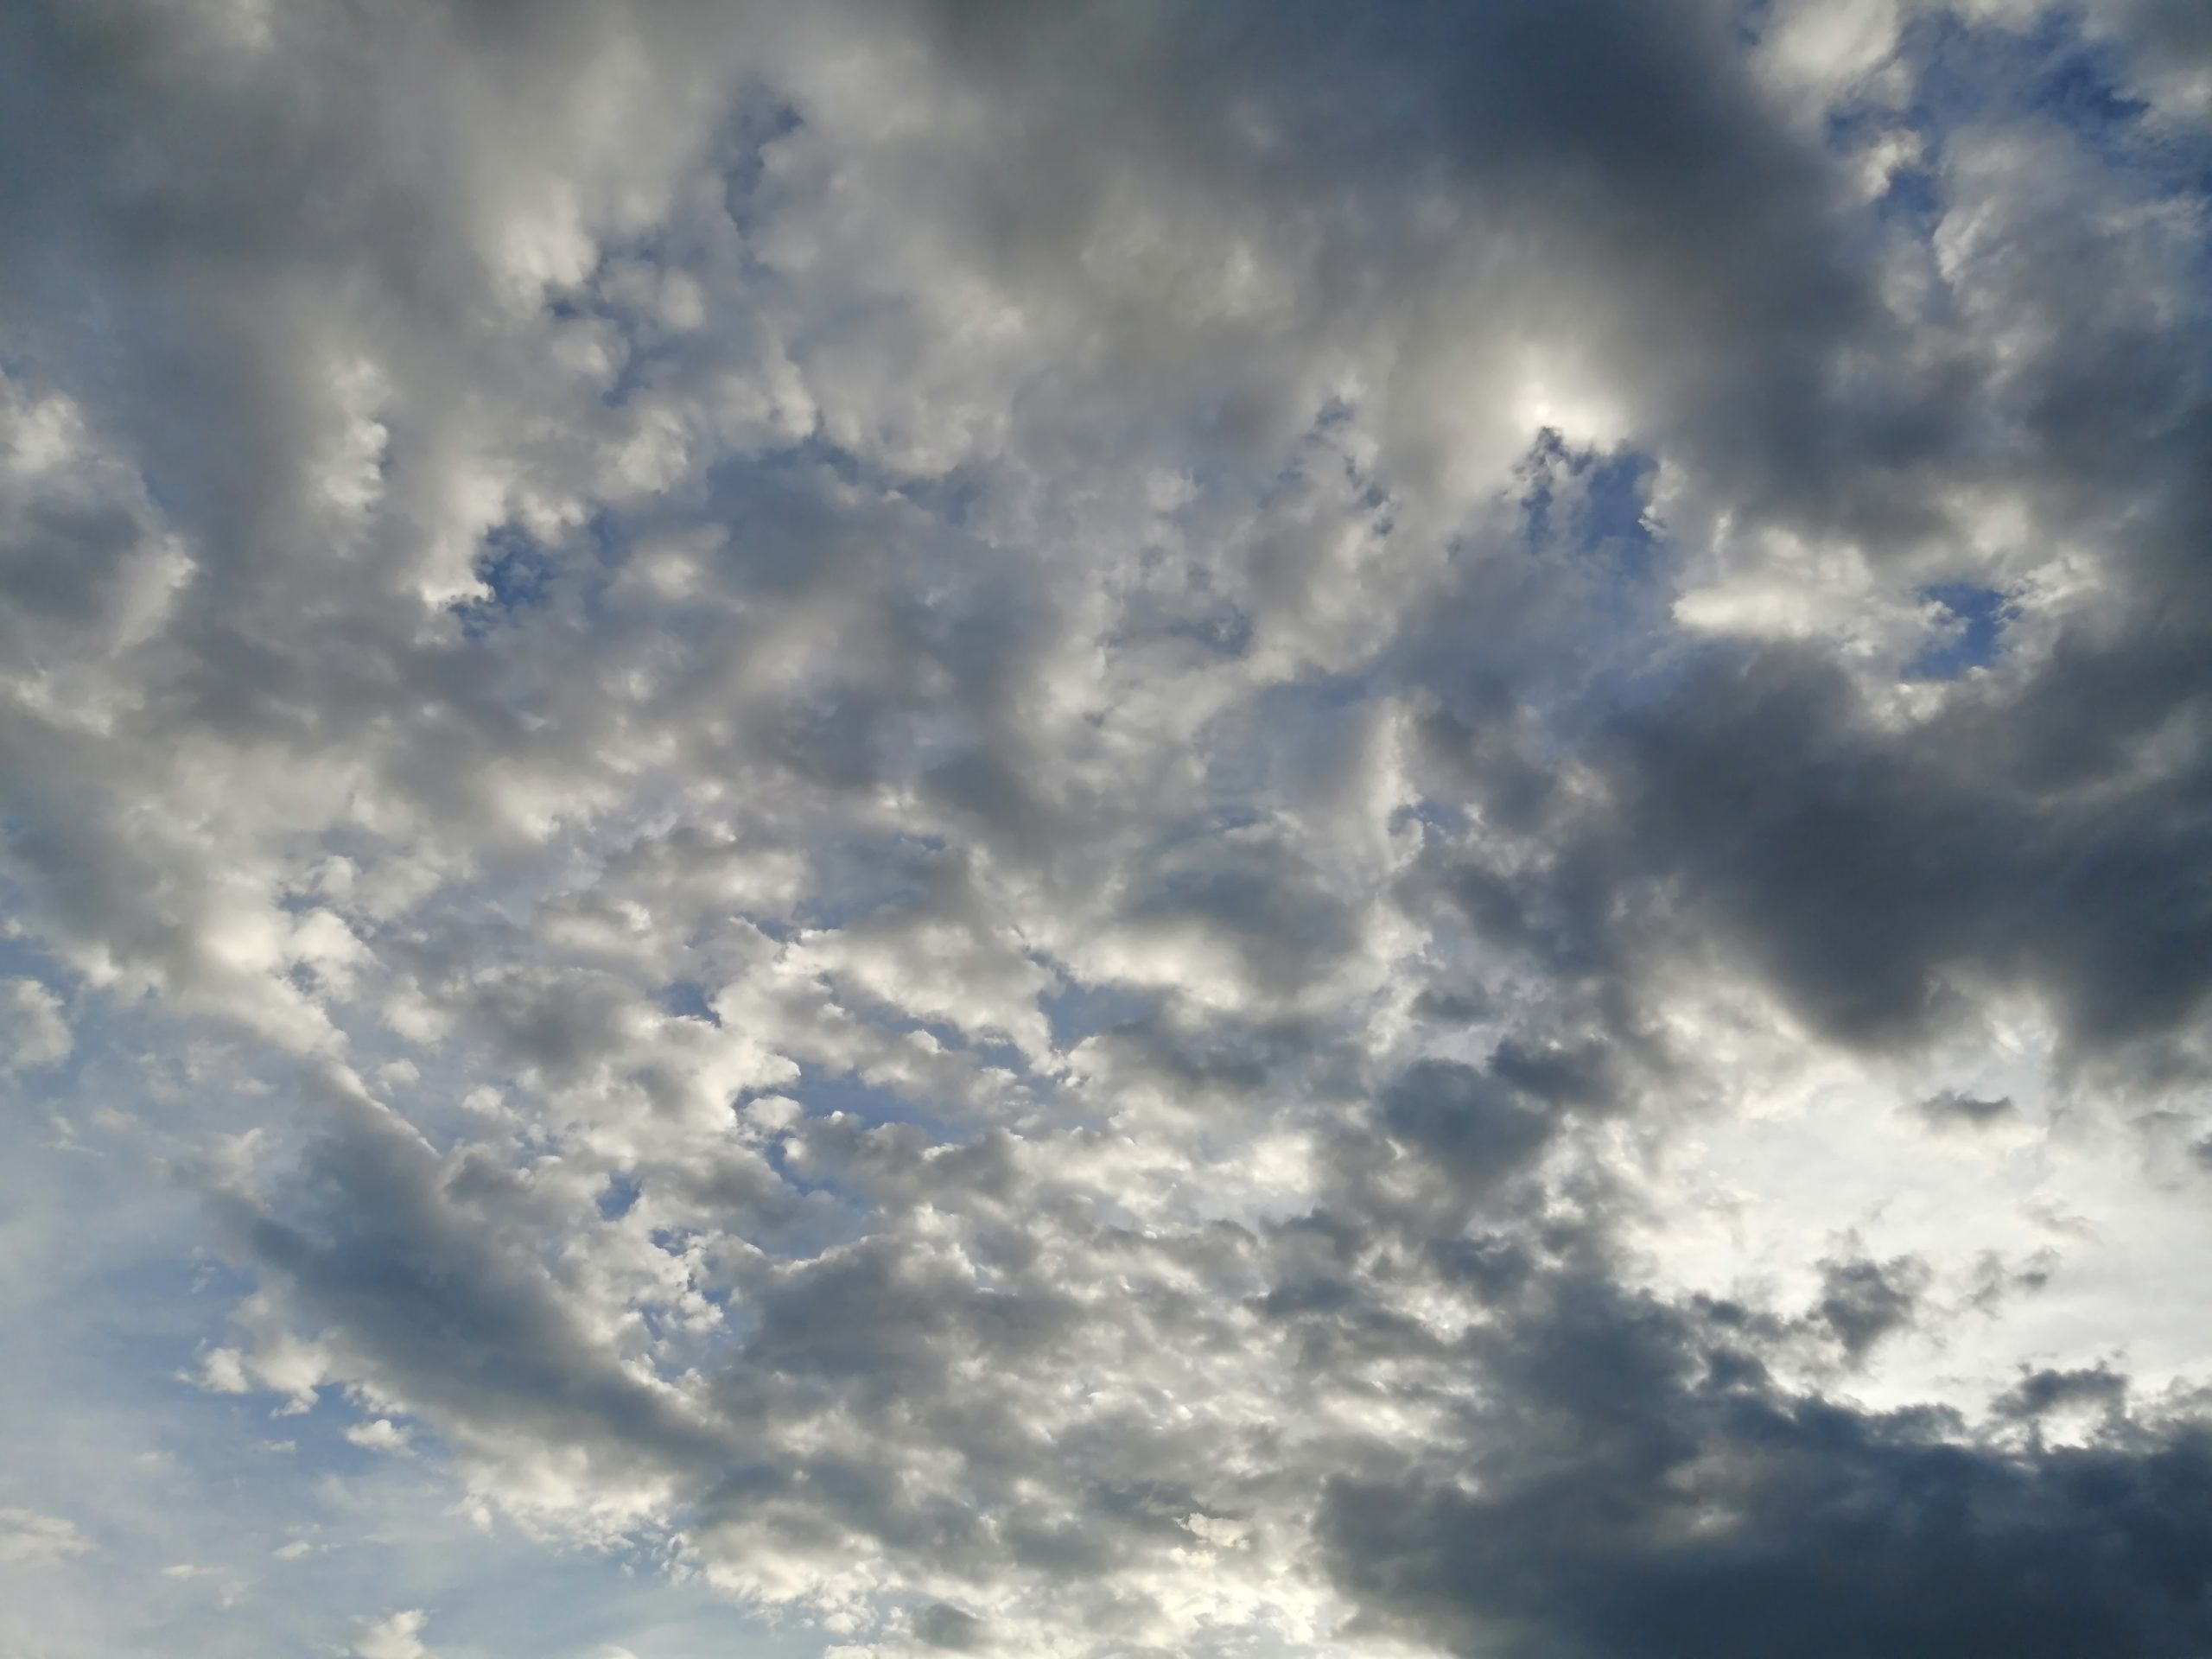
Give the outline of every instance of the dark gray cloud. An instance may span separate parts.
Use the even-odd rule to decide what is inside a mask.
[[[1926,1265],[1909,1257],[1879,1262],[1864,1258],[1822,1262],[1820,1300],[1815,1311],[1853,1362],[1862,1362],[1875,1344],[1889,1335],[1910,1326],[1928,1276]]]
[[[1916,1103],[1912,1109],[1931,1127],[1940,1131],[1955,1128],[1976,1129],[1987,1127],[2015,1116],[2016,1109],[2009,1096],[1986,1099],[1948,1089]]]
[[[1510,1351],[1482,1355],[1503,1397],[1462,1467],[1332,1484],[1319,1532],[1333,1572],[1372,1620],[1458,1652],[1526,1656],[1819,1655],[2187,1655],[2209,1639],[2204,1552],[2212,1537],[2212,1452],[2200,1428],[2146,1433],[2075,1448],[2016,1454],[1960,1442],[1940,1413],[1877,1414],[1777,1392],[1743,1360],[1726,1324],[1585,1282],[1550,1283],[1512,1331]]]
[[[1998,1402],[1996,1408],[2001,1415],[2028,1420],[2038,1419],[2056,1410],[2086,1405],[2110,1412],[2125,1405],[2129,1386],[2127,1378],[2101,1365],[2093,1369],[2063,1370],[2044,1369],[2029,1373]]]
[[[982,1621],[947,1604],[936,1602],[920,1610],[914,1617],[915,1636],[930,1648],[953,1652],[973,1652],[988,1646],[987,1629]]]
[[[2120,783],[2094,800],[2038,799],[2008,767],[1979,775],[1967,737],[1983,738],[1986,715],[1956,735],[1942,722],[1901,742],[1868,728],[1856,697],[1828,669],[1783,654],[1702,671],[1662,714],[1630,728],[1623,747],[1640,841],[1706,918],[1738,939],[1760,970],[1813,1021],[1847,1040],[1910,1039],[1944,1017],[1979,982],[2025,981],[2048,994],[2071,1038],[2090,1050],[2188,1027],[2212,982],[2201,967],[2212,912],[2205,909],[2190,849],[2202,835],[2202,779],[2192,769]]]

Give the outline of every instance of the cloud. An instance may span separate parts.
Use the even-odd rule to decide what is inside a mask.
[[[10,1069],[48,1066],[68,1057],[75,1044],[58,997],[36,981],[25,979],[0,980],[0,1042],[5,1042],[5,1065]]]
[[[1910,1326],[1928,1275],[1925,1265],[1906,1256],[1884,1263],[1865,1259],[1826,1262],[1821,1264],[1821,1296],[1816,1312],[1852,1361],[1862,1361],[1875,1344],[1898,1330]]]
[[[365,1449],[397,1452],[404,1448],[409,1441],[406,1431],[387,1419],[378,1419],[348,1427],[344,1437],[351,1443]]]
[[[1931,1128],[1942,1133],[1955,1129],[1974,1130],[1989,1127],[2014,1116],[2017,1109],[2010,1097],[1980,1098],[1954,1090],[1943,1090],[1916,1103],[1912,1109]]]
[[[419,1638],[426,1622],[426,1615],[419,1609],[397,1611],[368,1624],[353,1649],[357,1659],[423,1659],[430,1651]]]
[[[190,1378],[194,1427],[286,1416],[284,1544],[429,1535],[365,1497],[481,1526],[474,1541],[389,1580],[366,1626],[338,1577],[149,1579],[147,1621],[234,1584],[279,1647],[419,1656],[429,1619],[516,1596],[512,1551],[619,1562],[647,1599],[715,1594],[799,1642],[868,1652],[1325,1652],[1369,1641],[1497,1654],[2189,1652],[2203,1644],[2202,1325],[2179,1285],[2198,1249],[2212,930],[2203,872],[2212,619],[2202,30],[2154,0],[1430,6],[558,3],[385,9],[107,1],[0,22],[0,138],[29,161],[0,205],[0,1029],[9,1099],[44,1124],[0,1246],[0,1321],[42,1355],[57,1283],[91,1285],[128,1358],[69,1326],[86,1369]],[[7,1441],[31,1503],[89,1453]],[[652,1612],[559,1638],[673,1651]],[[54,1560],[83,1541],[26,1510],[16,1529]],[[486,1653],[539,1639],[470,1611]]]
[[[929,1648],[956,1652],[970,1652],[987,1645],[988,1637],[982,1622],[948,1604],[934,1603],[915,1614],[914,1624],[916,1637]]]
[[[0,1561],[19,1566],[52,1566],[91,1551],[94,1547],[69,1520],[22,1509],[0,1509]]]
[[[1783,1642],[1803,1652],[2074,1651],[2085,1642],[2142,1656],[2190,1653],[2205,1640],[2204,1612],[2190,1559],[2212,1522],[2203,1501],[2206,1449],[2201,1430],[2022,1457],[1958,1443],[1939,1414],[1874,1414],[1780,1394],[1735,1354],[1725,1326],[1570,1283],[1516,1333],[1526,1351],[1507,1362],[1510,1388],[1478,1484],[1441,1471],[1339,1480],[1328,1492],[1319,1532],[1335,1573],[1363,1602],[1364,1618],[1454,1650],[1529,1655],[1752,1654]]]

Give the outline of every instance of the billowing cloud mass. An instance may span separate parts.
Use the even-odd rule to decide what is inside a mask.
[[[1452,1655],[1494,1659],[2197,1659],[2212,1641],[2212,11],[2187,0],[1502,0],[1483,4],[945,0],[27,0],[0,22],[0,1088],[10,1123],[1,1255],[0,1651],[31,1656],[360,1654],[365,1659]]]

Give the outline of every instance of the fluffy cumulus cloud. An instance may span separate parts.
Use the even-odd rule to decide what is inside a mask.
[[[1478,1655],[1503,1659],[2192,1656],[2212,1649],[2212,35],[2194,0],[1507,0],[1487,4],[73,0],[1,16],[0,722],[0,1091],[13,1125],[0,1224],[0,1325],[25,1362],[0,1388],[0,1645],[11,1652],[531,1656]]]
[[[419,1609],[398,1612],[369,1625],[353,1650],[357,1659],[423,1659],[428,1651],[419,1638],[425,1616]]]

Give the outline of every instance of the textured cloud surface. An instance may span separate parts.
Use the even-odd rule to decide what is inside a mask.
[[[2212,16],[2192,0],[1503,0],[1480,5],[639,0],[29,0],[0,15],[0,1652],[539,1659],[1430,1654],[1503,1659],[2195,1659],[2212,1637]]]

